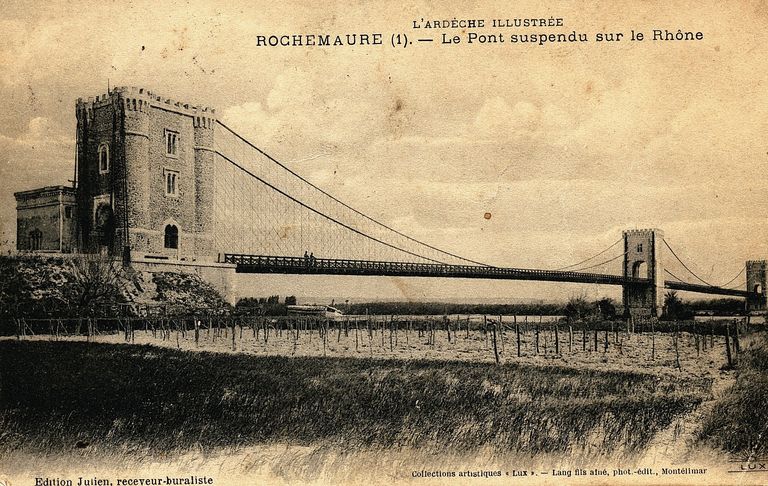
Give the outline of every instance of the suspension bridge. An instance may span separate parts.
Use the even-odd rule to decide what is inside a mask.
[[[739,297],[758,301],[763,289],[747,287],[746,266],[733,278],[721,285],[709,283],[698,276],[678,255],[659,230],[630,230],[609,247],[578,263],[557,269],[512,268],[492,265],[443,249],[400,232],[344,203],[295,172],[218,121],[216,143],[216,201],[221,201],[216,218],[218,222],[216,247],[229,249],[219,254],[219,261],[235,265],[238,273],[314,274],[521,280],[610,285],[623,286],[625,305],[657,309],[660,305],[657,293],[664,289]],[[312,255],[306,255],[306,248],[312,248]],[[611,265],[617,273],[609,273]]]
[[[738,274],[724,284],[704,281],[694,265],[656,229],[631,229],[608,247],[579,262],[559,268],[521,268],[491,264],[404,233],[338,199],[247,140],[215,117],[215,110],[174,101],[143,89],[122,87],[88,101],[78,100],[76,112],[78,120],[77,147],[78,237],[83,247],[114,251],[122,246],[125,262],[136,262],[131,253],[156,263],[163,259],[198,267],[215,259],[218,266],[242,273],[321,274],[543,281],[622,286],[625,311],[660,313],[664,289],[746,298],[749,308],[765,309],[766,261],[748,261]],[[110,168],[110,152],[120,161]]]

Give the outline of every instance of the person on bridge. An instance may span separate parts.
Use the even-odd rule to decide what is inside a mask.
[[[310,261],[309,256],[306,250],[304,253],[304,258],[305,266],[307,266],[307,268],[310,264]]]
[[[314,256],[312,252],[311,252],[309,256],[310,265],[313,266],[315,266],[316,262],[316,258]]]

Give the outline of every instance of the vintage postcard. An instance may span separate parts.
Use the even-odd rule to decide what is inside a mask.
[[[68,1],[30,2],[10,0],[0,10],[0,247],[0,486],[328,485],[764,484],[768,482],[768,340],[766,325],[768,118],[768,5],[765,1],[697,2],[679,0],[468,2]]]

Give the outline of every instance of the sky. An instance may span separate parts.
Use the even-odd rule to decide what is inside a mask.
[[[584,2],[400,2],[174,2],[58,2],[34,4],[9,2],[0,15],[0,99],[5,101],[0,114],[0,241],[5,249],[15,244],[15,191],[68,182],[74,171],[75,99],[107,93],[107,86],[142,86],[167,97],[215,107],[221,121],[339,199],[409,235],[474,259],[503,266],[558,268],[588,257],[617,241],[625,228],[658,227],[696,274],[716,284],[728,281],[743,268],[745,260],[768,258],[768,201],[764,185],[768,160],[768,96],[766,88],[766,2],[616,2],[588,5]],[[528,282],[437,281],[428,279],[247,277],[237,283],[244,293],[366,299],[526,298],[561,299],[577,294],[617,296],[615,288]],[[422,19],[563,18],[563,28],[483,29],[485,33],[588,33],[591,41],[583,44],[440,44],[441,33],[464,36],[462,29],[414,30],[411,22]],[[257,35],[382,32],[385,45],[361,47],[257,47]],[[652,28],[703,32],[702,41],[650,41]],[[395,49],[389,44],[391,33],[434,37],[436,41]],[[626,39],[612,44],[593,41],[597,32],[623,32]],[[643,42],[626,41],[632,29],[646,33]]]

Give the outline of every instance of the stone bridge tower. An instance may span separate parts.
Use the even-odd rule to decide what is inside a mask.
[[[664,293],[664,282],[662,261],[661,242],[664,233],[658,229],[636,229],[623,231],[624,241],[624,258],[623,273],[624,277],[648,279],[648,283],[628,283],[623,286],[623,299],[625,316],[641,317],[660,316],[662,312]]]
[[[766,260],[761,260],[753,261],[751,260],[746,262],[746,290],[753,293],[747,300],[747,311],[760,310],[764,310],[767,308],[766,289]]]
[[[126,258],[148,258],[158,260],[213,260],[213,182],[215,110],[161,97],[142,88],[118,87],[101,96],[77,101],[77,214],[76,234],[79,250],[85,252],[103,252]]]

